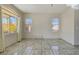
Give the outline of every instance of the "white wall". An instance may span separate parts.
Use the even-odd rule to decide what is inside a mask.
[[[5,42],[5,47],[7,47],[17,42],[18,40],[18,38],[17,33],[12,33],[14,34],[11,33],[9,34],[8,34],[4,36]]]
[[[74,10],[70,8],[62,14],[61,19],[61,38],[66,41],[72,44],[73,46],[74,44]]]
[[[24,18],[26,18],[22,21],[26,21],[24,20],[28,18],[26,17],[32,17],[33,21],[32,27],[32,31],[30,33],[26,32],[25,25],[23,23],[23,30],[24,28],[23,33],[23,38],[47,38],[51,39],[60,38],[60,32],[54,33],[53,31],[52,33],[51,26],[51,22],[50,24],[51,20],[50,22],[51,18],[55,17],[59,17],[58,16],[54,14],[55,15],[49,14],[25,14]]]
[[[75,45],[79,45],[79,10],[75,10],[75,21],[74,30],[75,32],[74,35],[75,33],[74,37],[74,41]]]

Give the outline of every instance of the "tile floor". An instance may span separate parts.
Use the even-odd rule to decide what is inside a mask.
[[[6,47],[6,51],[2,53],[0,53],[0,55],[79,55],[79,47],[75,47],[62,40],[58,39],[26,39],[22,40],[22,41],[12,45],[13,46],[11,46],[7,48]]]

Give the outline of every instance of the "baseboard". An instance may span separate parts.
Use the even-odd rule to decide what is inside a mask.
[[[27,39],[51,39],[49,40],[54,39],[54,40],[57,39],[61,39],[59,38],[22,38],[22,40]]]

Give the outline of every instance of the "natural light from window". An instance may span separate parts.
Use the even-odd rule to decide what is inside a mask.
[[[31,19],[30,17],[26,19],[25,22],[26,26],[26,30],[29,32],[31,32],[32,26],[31,27],[32,23],[32,17]]]
[[[59,18],[53,18],[52,21],[52,30],[56,32],[59,31],[59,22],[60,24]]]

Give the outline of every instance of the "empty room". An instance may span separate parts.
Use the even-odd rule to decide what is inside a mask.
[[[1,4],[0,7],[0,55],[78,55],[79,53],[79,35],[78,37],[79,33],[79,5],[65,4]]]

